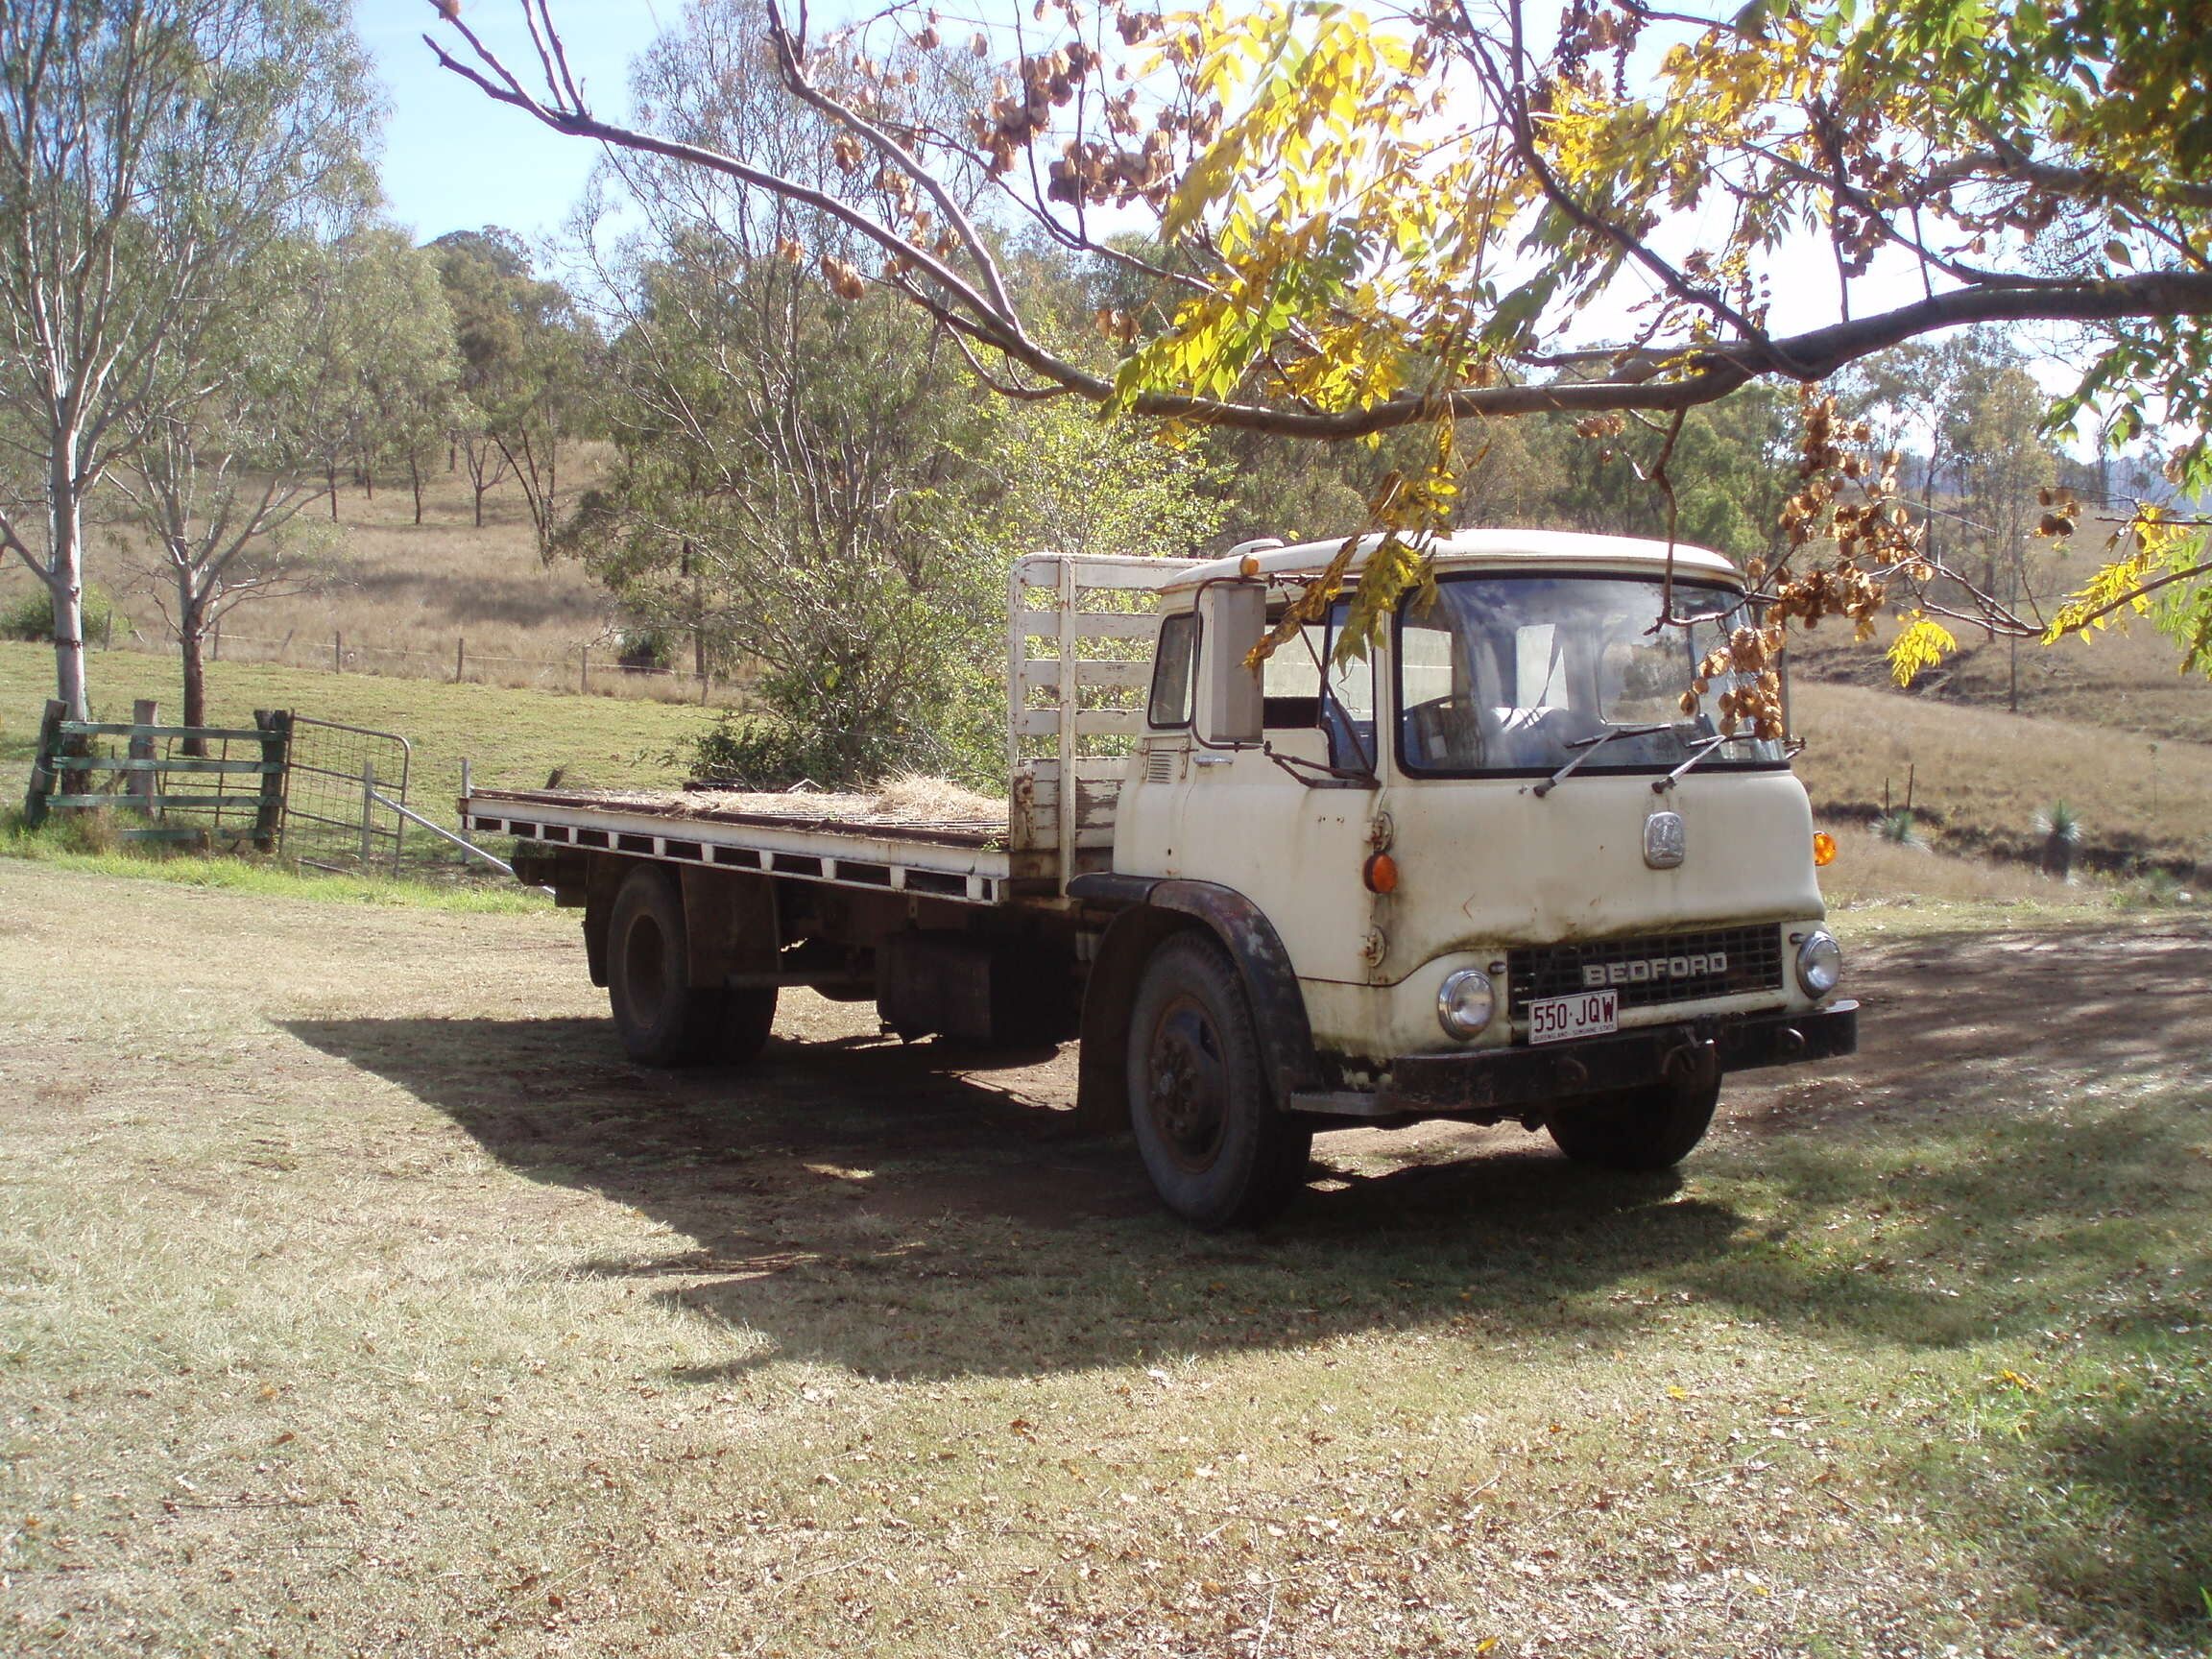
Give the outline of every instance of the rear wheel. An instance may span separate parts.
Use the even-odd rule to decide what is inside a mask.
[[[1211,1229],[1256,1225],[1276,1214],[1303,1183],[1312,1133],[1276,1110],[1269,1092],[1244,988],[1233,963],[1215,943],[1195,933],[1178,933],[1160,945],[1147,965],[1134,1002],[1127,1044],[1131,1123],[1146,1168],[1168,1209],[1196,1226]]]
[[[1554,1108],[1546,1126],[1560,1150],[1574,1162],[1623,1171],[1651,1171],[1671,1167],[1689,1154],[1704,1137],[1716,1110],[1719,1082],[1717,1076],[1685,1082],[1668,1081],[1566,1102]]]
[[[778,1000],[775,987],[738,990],[692,989],[687,980],[688,954],[684,906],[678,879],[668,872],[642,864],[626,876],[611,911],[608,949],[610,1001],[616,1029],[627,1053],[635,1060],[656,1066],[683,1066],[717,1059],[734,1063],[753,1059],[767,1043]]]

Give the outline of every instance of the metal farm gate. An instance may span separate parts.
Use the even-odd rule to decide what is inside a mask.
[[[284,855],[315,868],[336,871],[383,867],[397,873],[406,853],[404,809],[412,772],[412,745],[402,735],[294,714],[286,773],[281,845]]]
[[[470,858],[512,876],[510,866],[418,812],[407,800],[413,773],[413,745],[400,734],[295,714],[286,767],[281,848],[284,855],[309,867],[332,871],[383,868],[393,874],[452,872],[458,863]]]

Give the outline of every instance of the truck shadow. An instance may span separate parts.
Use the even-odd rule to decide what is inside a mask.
[[[1160,1211],[1128,1139],[1070,1133],[1074,1054],[983,1057],[930,1043],[906,1046],[850,1034],[802,1044],[779,1041],[751,1068],[669,1074],[624,1063],[602,1020],[292,1020],[285,1027],[306,1045],[405,1089],[524,1177],[595,1192],[667,1225],[690,1244],[651,1258],[578,1261],[575,1273],[651,1282],[661,1299],[748,1336],[745,1352],[688,1380],[706,1382],[776,1357],[819,1358],[871,1374],[950,1375],[1121,1364],[1141,1356],[1299,1343],[1377,1327],[1554,1325],[1567,1299],[1723,1251],[1740,1219],[1724,1206],[1683,1196],[1678,1176],[1608,1177],[1575,1167],[1523,1131],[1448,1132],[1385,1159],[1373,1133],[1321,1138],[1311,1183],[1281,1222],[1258,1235],[1198,1236]]]
[[[1993,992],[1943,1021],[1882,1024],[1857,1058],[1731,1085],[1720,1130],[1679,1177],[1610,1177],[1568,1165],[1538,1136],[1434,1125],[1399,1140],[1363,1132],[1321,1138],[1312,1181],[1278,1225],[1257,1235],[1204,1238],[1160,1213],[1128,1141],[1071,1135],[1074,1051],[992,1056],[877,1040],[863,1015],[819,1003],[787,1010],[786,1032],[753,1068],[669,1074],[628,1065],[602,1019],[296,1021],[288,1028],[308,1045],[406,1089],[527,1178],[597,1192],[663,1223],[687,1242],[646,1258],[577,1261],[573,1272],[650,1283],[654,1295],[741,1337],[728,1362],[700,1370],[700,1382],[780,1357],[822,1359],[869,1375],[952,1376],[1119,1364],[1138,1357],[1291,1345],[1372,1329],[1454,1330],[1481,1336],[1605,1342],[1649,1333],[1689,1302],[1818,1334],[1831,1347],[1956,1347],[2047,1321],[2051,1299],[2092,1299],[2108,1330],[2173,1325],[2165,1268],[2212,1270],[2203,1249],[2172,1255],[2194,1202],[2201,1098],[2185,1088],[2159,1110],[2070,1118],[2048,1107],[2090,1069],[2104,1087],[2176,1078],[2176,1036],[2113,1022],[2103,1048],[2077,1027],[2008,1018]]]

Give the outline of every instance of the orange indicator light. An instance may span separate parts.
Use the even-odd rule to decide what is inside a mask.
[[[1833,862],[1837,854],[1838,845],[1834,837],[1825,831],[1814,833],[1813,842],[1814,860],[1816,866],[1824,868]]]
[[[1395,892],[1399,884],[1399,870],[1393,857],[1388,853],[1377,853],[1368,857],[1363,868],[1363,881],[1369,890],[1378,894],[1389,894]]]

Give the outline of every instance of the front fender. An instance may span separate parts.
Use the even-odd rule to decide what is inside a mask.
[[[1125,903],[1102,939],[1085,994],[1079,1061],[1078,1121],[1091,1129],[1118,1130],[1127,1124],[1127,1054],[1129,1011],[1145,963],[1161,940],[1183,927],[1200,926],[1221,944],[1239,971],[1276,1107],[1284,1110],[1291,1094],[1322,1086],[1303,993],[1280,937],[1262,911],[1241,893],[1215,883],[1175,879],[1135,881],[1128,877],[1081,876],[1070,884],[1070,897]]]

